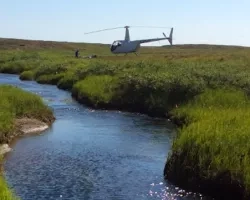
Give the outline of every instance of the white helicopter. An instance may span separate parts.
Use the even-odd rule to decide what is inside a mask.
[[[113,54],[118,54],[125,53],[127,56],[127,53],[134,53],[137,55],[136,53],[140,47],[141,44],[143,43],[154,42],[154,41],[167,40],[169,41],[170,45],[172,45],[173,28],[172,27],[169,36],[167,38],[164,32],[163,35],[165,37],[160,38],[156,38],[137,40],[132,40],[131,42],[130,38],[129,29],[131,26],[123,26],[125,27],[120,27],[105,29],[94,31],[86,33],[84,34],[87,34],[104,31],[108,30],[112,30],[121,28],[125,28],[125,39],[123,40],[117,40],[112,43],[110,49]],[[165,28],[163,27],[150,27],[153,28]],[[144,27],[142,26],[135,26],[138,27]]]

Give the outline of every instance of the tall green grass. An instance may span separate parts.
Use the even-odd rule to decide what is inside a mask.
[[[250,195],[250,159],[249,155],[250,149],[250,144],[246,141],[250,141],[250,102],[249,98],[243,90],[227,89],[206,90],[205,92],[197,96],[188,103],[177,108],[172,111],[172,115],[177,118],[185,118],[186,124],[180,129],[177,137],[173,144],[172,151],[169,157],[165,171],[165,175],[171,179],[179,180],[186,179],[185,181],[191,185],[193,184],[196,188],[199,183],[213,180],[215,185],[223,183],[226,188],[226,184],[235,183],[234,187],[228,194],[236,191],[240,186],[242,189],[242,193],[246,195]]]
[[[115,89],[117,81],[118,80],[114,77],[108,75],[96,76],[92,75],[94,76],[89,76],[85,78],[85,79],[78,82],[73,86],[72,93],[73,96],[80,100],[84,100],[92,104],[96,107],[100,105],[106,104],[111,104],[113,99],[115,96]]]
[[[12,135],[15,130],[14,124],[14,120],[17,118],[25,117],[38,119],[42,121],[50,124],[53,120],[53,113],[51,109],[47,107],[39,96],[9,85],[0,85],[0,94],[1,98],[0,105],[0,144],[8,142]]]
[[[9,187],[5,181],[3,177],[0,176],[0,199],[3,200],[19,200],[19,198],[15,196],[13,192]]]
[[[28,71],[23,71],[20,75],[20,80],[33,80],[34,76],[34,72],[30,70],[26,70]]]
[[[1,155],[0,158],[0,169],[1,167],[0,172],[0,199],[3,200],[20,200],[20,198],[16,196],[14,192],[8,185],[2,175],[3,171],[3,166],[2,168],[3,162],[3,155]]]

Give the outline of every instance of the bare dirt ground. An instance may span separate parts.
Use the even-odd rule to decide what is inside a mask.
[[[50,127],[47,124],[36,119],[26,118],[22,118],[20,119],[16,119],[15,122],[15,126],[17,131],[16,132],[13,136],[14,137],[21,135],[36,133],[39,133],[45,130]],[[4,144],[0,145],[0,155],[2,155],[12,150],[8,144]]]
[[[47,124],[36,119],[24,118],[20,118],[22,119],[16,119],[15,121],[15,125],[18,131],[19,129],[22,133],[23,134],[33,133],[40,132],[47,129],[48,127],[48,125]]]

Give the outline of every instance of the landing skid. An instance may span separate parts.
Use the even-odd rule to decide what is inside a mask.
[[[137,56],[139,55],[135,52],[133,53]],[[123,56],[127,56],[127,52],[126,54]]]
[[[135,52],[133,52],[133,53],[137,56],[139,55]],[[125,53],[124,56],[127,56],[129,53]],[[130,54],[131,53],[132,53],[131,51]]]

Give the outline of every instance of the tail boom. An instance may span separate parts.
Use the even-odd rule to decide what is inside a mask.
[[[154,38],[150,39],[138,40],[140,44],[141,43],[145,43],[157,41],[164,40],[168,40],[171,46],[172,44],[173,29],[172,27],[169,35],[169,37],[166,37],[165,33],[163,33],[163,36],[165,37],[161,38]]]

